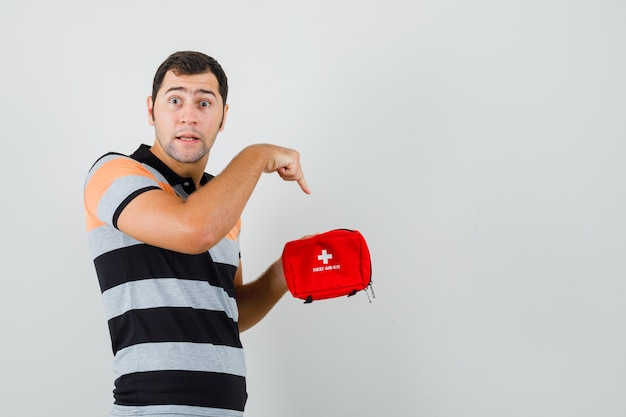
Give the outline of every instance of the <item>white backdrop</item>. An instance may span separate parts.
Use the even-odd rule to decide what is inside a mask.
[[[248,417],[372,416],[483,417],[623,416],[626,411],[626,280],[626,186],[626,47],[626,3],[621,0],[475,0],[263,2],[49,1],[5,2],[0,8],[2,169],[3,184],[2,247],[0,414],[8,416],[106,416],[112,401],[111,350],[97,281],[87,246],[82,209],[82,187],[87,169],[105,151],[132,152],[140,142],[153,143],[144,105],[156,67],[175,50],[196,49],[217,57],[227,72],[231,87],[229,120],[212,153],[209,170],[216,173],[246,144],[270,142],[300,149],[312,196],[274,176],[264,176],[243,215],[242,247],[246,279],[252,279],[280,254],[284,242],[308,233],[343,227],[359,229],[368,240],[373,260],[376,300],[370,304],[365,295],[305,305],[287,295],[262,323],[243,335],[249,374]]]

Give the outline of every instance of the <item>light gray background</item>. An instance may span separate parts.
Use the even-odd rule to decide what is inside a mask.
[[[249,370],[248,416],[397,416],[458,417],[623,416],[626,411],[625,194],[626,4],[623,0],[430,1],[269,1],[217,2],[205,1],[43,1],[5,2],[0,6],[2,169],[3,177],[0,414],[8,416],[106,416],[112,400],[111,351],[100,296],[84,233],[81,190],[86,172],[98,156],[109,151],[132,152],[140,142],[153,143],[144,105],[156,67],[175,50],[197,49],[216,57],[226,69],[231,85],[229,120],[214,149],[208,170],[218,173],[245,144],[267,141],[299,149],[313,194],[308,197],[276,176],[264,176],[243,215],[242,249],[247,280],[254,277],[279,255],[286,240],[343,226],[361,230],[371,247],[377,299],[370,305],[365,295],[304,305],[287,295],[263,323],[243,335]]]

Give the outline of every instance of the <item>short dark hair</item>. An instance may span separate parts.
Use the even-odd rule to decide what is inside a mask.
[[[228,88],[227,77],[220,64],[213,58],[203,53],[194,51],[178,51],[169,56],[159,67],[156,72],[154,77],[152,91],[152,100],[155,101],[156,97],[166,73],[171,70],[177,75],[191,75],[200,74],[208,72],[214,74],[219,84],[219,92],[225,106],[228,93]]]

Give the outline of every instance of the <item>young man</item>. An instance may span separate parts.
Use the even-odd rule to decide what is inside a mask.
[[[88,173],[84,191],[88,237],[104,301],[114,356],[113,369],[116,376],[112,416],[242,416],[246,400],[245,365],[239,333],[251,327],[264,317],[287,290],[280,259],[275,262],[255,281],[243,284],[238,239],[241,214],[262,173],[278,173],[284,180],[297,182],[305,194],[310,192],[296,151],[268,144],[257,144],[244,148],[221,173],[214,177],[204,172],[213,145],[226,120],[227,78],[219,64],[212,58],[201,53],[187,51],[174,53],[163,62],[155,74],[152,95],[147,100],[149,122],[154,128],[156,137],[152,146],[142,145],[130,156],[111,152],[98,159]]]

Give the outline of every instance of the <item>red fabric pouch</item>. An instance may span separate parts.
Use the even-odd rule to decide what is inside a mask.
[[[362,290],[372,289],[372,295],[374,296],[371,277],[372,273],[370,253],[366,242],[360,231],[345,229],[336,229],[323,233],[317,234],[311,237],[287,242],[284,247],[282,257],[282,262],[288,289],[295,298],[303,299],[307,303],[317,300],[353,295]]]

